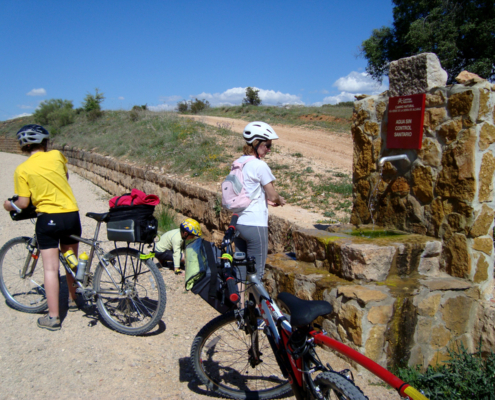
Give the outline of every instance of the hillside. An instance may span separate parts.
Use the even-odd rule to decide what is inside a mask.
[[[247,121],[236,119],[211,119],[206,114],[189,118],[173,113],[160,113],[133,110],[129,111],[105,111],[103,116],[90,122],[84,114],[77,114],[74,123],[61,127],[53,137],[53,141],[104,154],[154,169],[183,180],[216,190],[229,171],[231,162],[240,154],[243,143],[240,133]],[[276,187],[292,206],[301,208],[314,216],[314,222],[328,222],[348,221],[352,199],[351,165],[352,157],[352,144],[350,134],[344,132],[337,133],[321,126],[321,121],[306,121],[291,114],[288,120],[269,118],[266,114],[264,120],[270,120],[280,137],[266,159],[277,179]],[[0,122],[0,135],[13,136],[22,125],[34,122],[33,117]],[[262,119],[263,115],[251,112],[242,117],[249,120]],[[344,118],[339,126],[343,132],[350,122]],[[315,107],[309,114],[317,114],[320,109]],[[309,110],[299,110],[300,115],[307,115]],[[218,109],[209,109],[207,113],[219,113]],[[286,208],[276,213],[290,211]]]

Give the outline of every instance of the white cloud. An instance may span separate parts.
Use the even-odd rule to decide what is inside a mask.
[[[10,120],[23,117],[30,116],[33,114],[26,113],[22,113],[22,114],[17,115],[10,118],[8,119]]]
[[[245,96],[246,88],[241,87],[237,87],[226,90],[222,93],[215,93],[213,94],[204,92],[200,94],[190,96],[191,100],[195,98],[208,100],[212,106],[233,105],[240,105]],[[252,88],[260,91],[258,94],[264,105],[271,105],[304,104],[299,95],[285,94],[278,91],[261,89],[254,87]]]
[[[164,111],[174,111],[175,107],[176,109],[176,104],[161,104],[157,106],[148,106],[148,110],[157,112]]]
[[[351,101],[355,101],[355,97],[353,97],[357,94],[345,92],[341,92],[340,94],[333,96],[328,96],[324,98],[322,104],[337,104],[341,102]]]
[[[124,100],[126,99],[122,96],[120,96],[119,95],[118,100]]]
[[[351,101],[355,101],[355,95],[363,94],[376,95],[388,89],[388,78],[385,78],[381,84],[373,80],[367,73],[353,71],[345,77],[338,78],[333,85],[335,87],[341,92],[339,94],[325,97],[321,104],[336,104],[340,102]],[[321,103],[316,103],[313,105],[317,105]]]
[[[172,96],[164,96],[160,97],[160,101],[162,101],[165,103],[177,102],[183,99],[183,97],[182,96],[174,95]]]
[[[47,93],[45,89],[44,88],[41,88],[37,89],[33,89],[25,95],[32,96],[45,96]]]
[[[359,94],[365,94],[380,93],[388,88],[388,80],[386,80],[387,84],[386,86],[384,83],[381,84],[371,78],[367,73],[363,72],[359,72],[353,71],[349,75],[340,78],[332,85],[342,92],[347,92]]]

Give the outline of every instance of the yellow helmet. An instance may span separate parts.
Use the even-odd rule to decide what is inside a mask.
[[[191,218],[187,218],[180,226],[181,231],[185,231],[195,236],[201,236],[202,234],[201,228],[199,223],[195,220]]]

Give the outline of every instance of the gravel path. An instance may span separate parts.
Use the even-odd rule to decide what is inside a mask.
[[[36,321],[39,315],[22,313],[9,308],[0,295],[0,399],[156,399],[193,399],[210,398],[195,378],[189,365],[190,346],[195,335],[205,323],[218,314],[197,296],[185,292],[182,277],[175,276],[171,271],[161,269],[167,288],[167,304],[163,320],[148,336],[132,337],[117,333],[103,325],[96,311],[68,313],[64,307],[67,302],[67,288],[62,287],[61,296],[62,330],[51,332],[37,328]],[[89,211],[98,212],[107,212],[109,195],[98,187],[72,173],[70,181],[80,208],[83,227],[83,236],[92,236],[95,226],[94,221],[83,216]],[[0,152],[0,199],[5,199],[13,194],[13,171],[26,157]],[[34,227],[30,221],[12,222],[6,212],[0,212],[0,245],[14,237],[32,234]],[[367,384],[373,379],[366,374],[354,372],[358,384],[371,399],[399,399],[397,395],[385,387]],[[337,363],[336,368],[346,368],[341,360],[333,361]],[[104,230],[100,235],[102,239],[107,236]]]

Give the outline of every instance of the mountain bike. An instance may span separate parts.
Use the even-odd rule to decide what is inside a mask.
[[[232,253],[231,241],[236,220],[235,216],[220,248],[231,256],[234,271],[237,266],[246,264],[247,274],[244,308],[236,307],[206,324],[195,337],[191,350],[191,359],[195,373],[200,381],[210,390],[224,396],[237,399],[273,399],[287,394],[292,390],[297,399],[341,399],[363,400],[368,398],[354,382],[352,374],[349,370],[335,371],[329,363],[324,366],[316,350],[317,346],[324,346],[339,352],[355,361],[396,389],[402,397],[414,400],[428,400],[425,396],[373,361],[347,346],[330,337],[314,320],[332,312],[332,306],[327,301],[309,301],[300,299],[288,293],[279,293],[278,300],[288,313],[283,313],[268,293],[256,275],[256,266],[253,258],[246,258],[244,253]],[[237,287],[228,285],[227,298],[238,299]]]
[[[130,247],[130,243],[125,247],[117,247],[117,242],[114,243],[115,248],[108,252],[104,252],[98,239],[101,223],[106,221],[108,213],[90,213],[85,215],[97,221],[94,237],[90,240],[72,234],[70,237],[91,247],[83,280],[76,280],[76,272],[71,268],[61,252],[59,258],[67,274],[72,274],[77,285],[76,293],[81,296],[86,304],[96,303],[99,314],[108,326],[122,334],[133,335],[143,334],[154,328],[162,318],[166,304],[166,287],[162,276],[152,259],[154,253],[144,254],[144,244],[140,244],[138,249]],[[25,236],[10,239],[0,250],[0,289],[8,305],[16,310],[31,313],[41,313],[48,308],[44,284],[44,272],[36,235],[31,237]],[[94,273],[90,270],[94,259],[97,263]],[[18,220],[26,219],[21,216]]]

